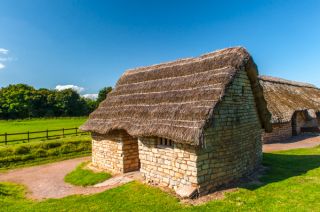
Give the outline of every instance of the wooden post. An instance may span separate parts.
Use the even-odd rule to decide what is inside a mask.
[[[47,128],[46,132],[46,136],[47,140],[49,139],[48,132],[49,132]]]
[[[5,133],[4,137],[5,135],[5,145],[7,145],[7,133]]]
[[[76,137],[78,134],[78,128],[75,128],[76,133]]]
[[[62,130],[62,135],[64,138],[64,127]]]
[[[28,143],[30,140],[30,134],[28,130],[27,135]]]

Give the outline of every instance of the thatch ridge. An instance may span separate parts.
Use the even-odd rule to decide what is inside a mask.
[[[227,54],[235,50],[237,50],[241,49],[245,51],[247,51],[242,47],[238,46],[238,47],[227,48],[203,54],[197,57],[193,57],[183,58],[172,61],[165,62],[157,64],[146,66],[137,67],[132,69],[128,69],[124,74],[125,75],[132,74],[143,71],[147,71],[153,69],[158,69],[173,66],[178,65],[182,65],[187,63],[199,61],[199,60],[208,58],[219,54],[219,53],[223,54]]]
[[[315,85],[308,83],[294,81],[280,78],[268,76],[259,76],[259,80],[275,83],[283,84],[288,85],[302,87],[313,88],[320,89],[315,86]]]
[[[131,135],[136,137],[141,136],[156,136],[171,139],[181,143],[185,143],[193,145],[200,145],[202,141],[204,129],[218,103],[222,100],[226,90],[240,70],[246,70],[250,79],[255,95],[261,121],[264,127],[268,129],[269,118],[262,92],[257,76],[258,74],[257,69],[250,55],[244,48],[238,47],[221,50],[210,53],[194,58],[190,58],[144,67],[129,70],[124,73],[118,81],[115,88],[90,116],[88,121],[80,129],[94,132],[102,134],[109,133],[115,130],[125,130]]]
[[[320,89],[315,86],[311,84],[299,82],[291,81],[284,79],[266,76],[260,76],[259,79],[261,85],[263,89],[265,98],[267,102],[267,106],[272,115],[271,123],[283,123],[290,122],[295,111],[313,110],[316,112],[320,112]]]

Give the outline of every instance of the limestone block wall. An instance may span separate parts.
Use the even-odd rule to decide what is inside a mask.
[[[269,143],[278,142],[282,142],[287,140],[292,137],[292,126],[291,122],[286,122],[288,123],[273,124],[272,127],[273,129],[271,133],[263,133],[263,143]]]
[[[199,191],[201,195],[213,190],[222,185],[227,184],[253,172],[260,164],[262,159],[262,143],[261,138],[262,130],[250,82],[245,71],[240,71],[231,86],[229,87],[223,100],[215,111],[211,122],[205,132],[205,143],[204,148],[198,151],[197,163]]]
[[[168,187],[175,188],[186,185],[191,186],[197,186],[197,169],[196,165],[197,157],[195,147],[193,146],[176,143],[175,142],[173,147],[163,147],[158,145],[158,138],[139,138],[139,155],[141,166],[140,171],[146,179],[146,181]]]
[[[98,167],[114,174],[119,173],[123,173],[136,170],[139,170],[140,164],[139,165],[138,141],[132,137],[127,134],[122,132],[118,132],[111,135],[102,135],[94,133],[92,135],[93,140],[92,141],[92,164]]]

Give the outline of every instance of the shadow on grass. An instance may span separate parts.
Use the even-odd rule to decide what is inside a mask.
[[[285,180],[289,178],[302,175],[307,173],[307,172],[320,167],[320,155],[294,155],[284,154],[264,153],[263,166],[265,166],[267,169],[263,175],[259,179],[261,183],[248,183],[241,187],[251,190],[254,190],[263,186],[267,185],[271,183],[278,182]]]
[[[302,175],[313,169],[320,167],[320,155],[295,155],[279,154],[265,153],[264,158],[263,165],[269,168],[266,174],[261,180],[264,182],[268,183],[281,181],[291,177]]]

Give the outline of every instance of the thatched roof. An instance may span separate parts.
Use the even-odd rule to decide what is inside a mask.
[[[290,81],[283,79],[265,76],[259,77],[261,86],[263,87],[264,93],[265,98],[267,102],[267,106],[272,115],[271,123],[281,123],[290,122],[293,115],[295,111],[314,110],[314,112],[320,112],[320,89],[313,85],[305,83]]]
[[[268,127],[270,115],[267,110],[265,101],[263,98],[262,90],[258,82],[256,66],[248,52],[244,48],[239,47],[235,48],[230,48],[206,54],[196,58],[189,58],[161,64],[133,69],[125,72],[116,84],[115,88],[91,115],[88,120],[81,128],[82,130],[95,132],[101,134],[105,134],[115,130],[124,130],[134,137],[143,136],[156,136],[171,139],[177,142],[195,145],[201,144],[205,127],[212,115],[214,109],[222,99],[226,90],[239,70],[246,70],[251,81],[259,111],[262,126]]]

